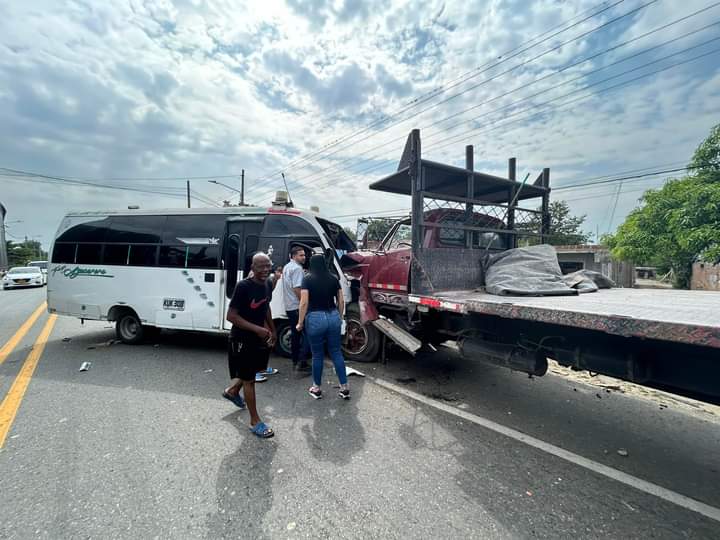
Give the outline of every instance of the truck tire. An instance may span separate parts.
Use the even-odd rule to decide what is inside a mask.
[[[352,360],[360,362],[371,362],[376,361],[379,353],[382,341],[382,337],[379,331],[370,323],[363,325],[361,321],[359,306],[353,304],[348,307],[346,315],[346,334],[343,343],[343,352],[347,360]]]
[[[275,352],[279,355],[288,358],[292,357],[291,344],[291,328],[288,319],[276,319],[274,322],[275,324],[277,339],[275,346]]]
[[[116,337],[126,344],[137,344],[141,342],[144,336],[144,329],[139,319],[135,313],[131,311],[125,311],[117,318],[116,325]]]

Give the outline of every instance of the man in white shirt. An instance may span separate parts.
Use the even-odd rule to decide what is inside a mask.
[[[284,304],[291,330],[291,354],[293,366],[305,372],[310,370],[306,357],[307,346],[304,342],[303,335],[297,329],[302,281],[305,273],[303,268],[306,258],[305,250],[299,246],[294,246],[291,250],[289,263],[283,268],[282,279],[282,289]]]

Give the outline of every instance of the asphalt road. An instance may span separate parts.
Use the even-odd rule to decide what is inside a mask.
[[[414,359],[391,353],[388,365],[353,365],[369,376],[351,379],[352,399],[345,402],[334,397],[332,369],[326,370],[326,397],[316,402],[305,393],[310,380],[291,373],[287,359],[272,359],[280,373],[258,387],[261,414],[278,434],[271,440],[259,440],[247,431],[248,417],[219,395],[227,381],[224,339],[186,333],[163,333],[156,342],[138,346],[106,345],[115,335],[109,324],[59,317],[55,323],[0,449],[0,538],[579,538],[719,538],[720,521],[641,488],[644,481],[704,504],[720,517],[720,418],[702,410],[602,389],[552,374],[538,379],[460,359],[450,350]],[[43,313],[0,366],[0,420],[7,418],[21,368],[42,347],[36,343],[50,317]],[[6,343],[44,300],[45,289],[0,292],[0,348]],[[478,418],[516,430],[597,464],[584,466],[477,423]],[[638,481],[637,487],[597,472],[594,466],[610,468]],[[83,361],[93,362],[90,371],[77,371]],[[388,389],[386,381],[405,393]]]

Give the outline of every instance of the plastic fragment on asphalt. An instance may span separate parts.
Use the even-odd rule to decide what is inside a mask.
[[[63,418],[59,420],[59,423],[64,423],[68,421],[68,419],[67,418]]]
[[[71,340],[71,338],[69,337],[64,337],[63,339],[62,337],[62,342],[70,342]]]
[[[109,347],[119,342],[118,340],[112,339],[107,341],[90,345],[86,349],[90,350],[103,347]]]
[[[91,362],[87,362],[87,361],[82,363],[79,369],[80,372],[87,371],[89,370],[92,364]]]
[[[203,373],[209,373],[213,372],[213,369],[207,369],[203,371],[205,372]]]
[[[278,469],[277,473],[278,472],[279,473],[283,473],[284,471],[284,469]]]
[[[628,457],[629,454],[627,450],[623,449],[618,449],[617,451],[618,455],[622,456],[623,457]]]
[[[290,531],[294,530],[296,527],[296,523],[294,522],[292,522],[287,525],[287,530]]]
[[[353,375],[361,377],[365,377],[365,374],[355,369],[350,367],[346,367],[346,375],[349,376],[353,376]]]
[[[533,493],[529,491],[526,491],[526,494],[531,497],[533,496]]]

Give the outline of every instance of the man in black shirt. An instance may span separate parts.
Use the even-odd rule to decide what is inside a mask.
[[[272,437],[275,432],[261,420],[257,412],[255,390],[255,374],[267,369],[270,351],[276,340],[276,334],[270,309],[272,286],[268,281],[271,268],[271,259],[263,253],[257,253],[252,260],[252,277],[245,279],[237,284],[227,314],[227,320],[233,324],[229,342],[228,361],[231,380],[231,386],[223,392],[223,396],[242,408],[244,404],[238,393],[242,385],[245,400],[250,413],[251,431],[258,436],[264,438]]]

